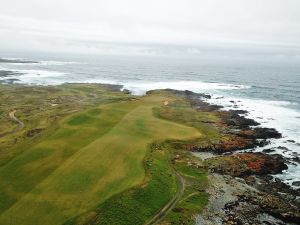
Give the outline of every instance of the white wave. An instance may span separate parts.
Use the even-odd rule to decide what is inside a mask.
[[[32,78],[40,78],[55,77],[59,77],[67,74],[65,73],[64,73],[56,71],[43,70],[25,69],[20,69],[16,70],[11,70],[14,72],[20,73],[23,75],[17,76],[21,79]]]
[[[10,71],[15,74],[9,76],[10,79],[17,79],[16,83],[34,84],[41,85],[56,85],[60,84],[65,82],[61,81],[62,77],[66,76],[68,74],[62,72],[46,70],[34,69],[12,69],[2,68],[5,70]]]
[[[98,79],[85,79],[72,81],[72,83],[90,83],[105,84],[119,85],[123,85],[122,83],[115,80],[104,79],[100,79],[96,78]],[[67,80],[66,82],[68,82]]]
[[[58,72],[59,71],[45,70],[27,70],[19,69],[21,70],[16,70],[20,73],[25,74],[21,76],[23,77],[22,78],[39,77],[39,78],[48,77],[59,77],[65,75],[66,75],[66,73]]]
[[[300,112],[288,107],[295,104],[287,101],[274,101],[251,99],[227,97],[214,95],[208,102],[224,106],[224,110],[239,109],[248,111],[246,117],[251,118],[260,123],[262,127],[275,128],[284,136],[280,139],[273,139],[269,145],[255,149],[255,151],[260,151],[271,148],[275,150],[275,153],[283,155],[288,158],[292,158],[300,155],[300,137],[299,133],[300,129]],[[300,164],[294,165],[290,164],[288,170],[281,174],[275,176],[290,184],[296,180],[300,180]]]
[[[146,93],[146,92],[150,90],[161,89],[167,89],[167,88],[179,90],[188,90],[196,92],[203,92],[213,90],[230,90],[239,89],[250,88],[250,86],[221,83],[210,83],[198,81],[172,81],[168,82],[147,82],[149,83],[143,82],[121,82],[124,86],[124,88],[129,90],[135,95],[142,95]]]
[[[65,61],[39,61],[39,64],[42,65],[48,66],[51,65],[49,66],[54,65],[61,65],[76,64],[85,64],[80,62],[67,61],[69,62]]]
[[[64,61],[46,60],[35,60],[23,58],[5,57],[0,57],[1,59],[8,60],[14,60],[19,61],[21,62],[12,63],[15,65],[35,65],[37,64],[45,66],[58,65],[78,64],[86,64],[82,62],[68,61]],[[28,60],[29,61],[33,61],[35,63],[28,63]],[[22,63],[22,61],[26,61],[27,63]]]
[[[7,68],[0,65],[0,70],[9,70]]]

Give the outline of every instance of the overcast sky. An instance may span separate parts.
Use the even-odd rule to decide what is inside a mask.
[[[130,51],[132,54],[147,53],[151,54],[154,46],[174,45],[183,46],[209,46],[236,45],[281,46],[300,47],[300,0],[294,0],[165,0],[24,0],[0,0],[0,50],[33,50],[42,51],[108,53],[126,52]]]

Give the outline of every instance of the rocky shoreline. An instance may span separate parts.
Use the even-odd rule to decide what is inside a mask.
[[[208,95],[198,94],[188,91],[172,91],[177,94],[182,95],[187,98],[191,105],[201,112],[212,112],[218,115],[221,119],[220,123],[213,124],[221,130],[224,137],[221,141],[208,143],[189,143],[184,146],[187,151],[196,152],[197,156],[203,159],[203,167],[209,171],[209,180],[212,182],[208,191],[210,195],[209,203],[204,212],[200,215],[196,217],[197,224],[206,224],[210,225],[217,224],[275,224],[279,225],[284,224],[300,224],[300,188],[293,188],[272,175],[279,174],[288,168],[289,159],[285,158],[281,155],[277,154],[268,154],[273,151],[255,152],[250,151],[257,147],[266,146],[271,138],[281,138],[282,136],[278,131],[272,128],[266,128],[258,127],[259,123],[244,116],[247,112],[239,110],[221,111],[222,106],[212,105],[204,100],[211,97]],[[204,121],[208,123],[213,123],[213,121]],[[299,184],[296,180],[295,185]]]

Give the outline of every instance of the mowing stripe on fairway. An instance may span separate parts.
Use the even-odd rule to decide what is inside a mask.
[[[69,218],[77,215],[97,205],[113,195],[131,187],[137,185],[143,181],[145,174],[142,163],[148,144],[156,140],[163,140],[168,138],[175,139],[182,139],[195,138],[201,134],[196,129],[179,124],[154,117],[152,113],[152,108],[161,104],[162,100],[161,97],[146,97],[141,101],[137,101],[133,103],[120,103],[107,105],[101,108],[101,114],[105,113],[109,114],[123,107],[130,108],[125,115],[120,118],[109,130],[75,152],[65,160],[61,162],[59,166],[38,183],[31,191],[24,195],[9,208],[0,215],[0,224],[9,224],[13,217],[18,224],[43,224],[48,225],[59,224]],[[75,121],[76,126],[80,127],[82,123],[90,120],[83,116]],[[65,125],[67,127],[75,125],[73,120],[73,123]],[[74,140],[74,145],[79,140]],[[131,109],[128,105],[132,104]],[[91,124],[88,126],[95,126]]]

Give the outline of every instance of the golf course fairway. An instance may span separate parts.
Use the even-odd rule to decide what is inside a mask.
[[[177,123],[158,118],[153,115],[153,107],[159,107],[173,101],[172,96],[153,94],[133,100],[123,101],[99,105],[71,115],[60,121],[59,127],[52,133],[44,137],[38,142],[15,157],[0,168],[0,199],[0,224],[32,225],[36,224],[51,225],[61,224],[68,219],[81,214],[98,205],[114,195],[140,184],[145,180],[145,170],[143,166],[143,162],[149,145],[155,141],[162,141],[168,139],[190,139],[200,137],[201,133],[197,129]]]

